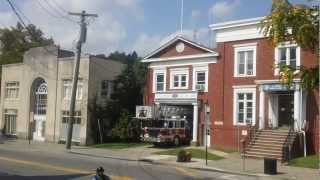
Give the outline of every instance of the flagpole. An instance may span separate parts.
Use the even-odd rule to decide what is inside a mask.
[[[180,24],[180,35],[182,35],[183,31],[183,21],[184,17],[183,19],[184,13],[184,0],[181,0],[181,9]]]

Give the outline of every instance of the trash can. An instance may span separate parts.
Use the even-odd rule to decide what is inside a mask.
[[[277,161],[276,159],[268,158],[264,158],[264,173],[266,174],[273,175],[277,174]]]

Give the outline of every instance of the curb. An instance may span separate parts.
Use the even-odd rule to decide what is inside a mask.
[[[270,175],[255,173],[249,173],[236,171],[232,171],[224,169],[217,168],[211,167],[198,167],[186,166],[182,164],[178,164],[165,162],[153,161],[155,160],[142,159],[144,160],[139,160],[142,161],[147,162],[152,164],[163,165],[172,165],[177,167],[181,167],[198,170],[216,172],[231,174],[236,175],[242,175],[254,177],[270,177]]]
[[[270,177],[270,175],[255,173],[249,173],[236,171],[232,171],[225,169],[216,168],[212,167],[198,167],[186,166],[183,164],[179,164],[167,162],[161,162],[159,161],[146,158],[136,159],[138,158],[127,158],[112,156],[106,156],[96,155],[84,153],[76,152],[72,151],[68,151],[68,153],[92,157],[103,158],[113,159],[126,161],[139,162],[144,162],[152,164],[161,165],[169,165],[178,167],[182,167],[192,169],[198,170],[215,172],[226,173],[236,175],[242,175],[254,177]]]
[[[72,151],[68,151],[68,153],[79,155],[93,157],[100,158],[113,159],[127,161],[139,161],[139,159],[133,158],[126,158],[113,156],[109,156],[95,155],[91,154],[83,153]]]

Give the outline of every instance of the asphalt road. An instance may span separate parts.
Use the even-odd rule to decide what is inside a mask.
[[[11,149],[5,148],[5,144],[0,144],[0,180],[51,180],[65,179],[86,180],[93,176],[95,169],[100,166],[104,167],[105,173],[111,177],[111,179],[119,179],[128,180],[132,179],[143,180],[171,180],[206,179],[229,180],[250,180],[255,178],[251,177],[232,175],[214,172],[199,171],[176,167],[158,165],[135,161],[128,161],[106,158],[102,158],[92,157],[68,153],[69,152],[56,152],[50,151],[46,152],[38,150],[28,151],[21,149]]]

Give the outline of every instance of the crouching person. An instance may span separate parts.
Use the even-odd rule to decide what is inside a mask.
[[[110,180],[110,178],[104,174],[104,170],[103,167],[100,167],[96,169],[96,175],[91,179],[94,180]]]

